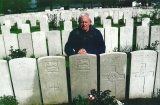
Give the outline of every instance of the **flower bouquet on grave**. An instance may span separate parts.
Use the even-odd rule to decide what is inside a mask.
[[[74,98],[73,101],[73,105],[123,105],[121,102],[115,99],[115,96],[110,96],[110,92],[112,92],[110,90],[106,90],[102,92],[102,90],[99,94],[95,89],[92,89],[90,92],[90,94],[88,94],[89,98],[84,98],[80,95],[77,96],[79,97]]]

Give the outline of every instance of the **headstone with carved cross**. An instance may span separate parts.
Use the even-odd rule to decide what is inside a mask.
[[[105,27],[105,38],[106,52],[113,52],[114,49],[118,48],[118,28],[116,27]]]
[[[71,93],[72,99],[78,96],[79,95],[81,95],[85,97],[86,98],[89,96],[87,95],[90,91],[92,89],[97,89],[97,64],[96,55],[90,54],[85,55],[81,55],[77,54],[78,55],[73,55],[69,57],[70,67],[70,71],[71,87]]]
[[[148,47],[149,39],[149,27],[147,26],[137,26],[137,34],[136,41],[136,45],[138,49],[144,49],[147,45]]]
[[[40,105],[41,103],[40,92],[39,81],[38,77],[37,66],[36,59],[34,58],[16,58],[18,59],[13,59],[9,61],[9,63],[12,79],[14,89],[16,98],[18,101],[20,105]]]
[[[141,50],[137,51],[131,52],[131,66],[130,81],[129,98],[151,98],[153,93],[153,89],[155,74],[156,65],[157,53],[156,51],[148,50]]]
[[[120,27],[120,51],[123,51],[128,52],[132,51],[132,47],[133,33],[133,27],[131,26],[127,26],[129,27]]]
[[[0,60],[0,87],[1,85],[0,90],[0,97],[5,95],[6,96],[10,95],[13,96],[13,90],[11,84],[11,80],[9,72],[8,64],[6,60]]]
[[[41,87],[42,91],[43,101],[45,105],[55,104],[68,103],[68,99],[67,82],[66,72],[65,63],[65,57],[59,56],[50,56],[46,57],[42,57],[38,58],[38,64],[40,79],[41,83]]]
[[[127,55],[125,53],[115,52],[110,52],[112,53],[108,53],[100,54],[100,69],[101,67],[100,72],[100,89],[101,91],[108,90],[108,89],[111,90],[111,95],[116,96],[117,99],[121,100],[125,99],[125,98],[126,76]]]

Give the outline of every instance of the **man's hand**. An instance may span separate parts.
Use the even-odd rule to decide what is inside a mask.
[[[81,54],[86,55],[87,53],[87,51],[83,48],[81,48],[78,52],[78,54]]]

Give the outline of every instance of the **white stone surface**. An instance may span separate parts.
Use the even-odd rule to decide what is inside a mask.
[[[13,59],[9,61],[9,63],[12,79],[14,89],[16,98],[18,101],[20,105],[41,105],[40,92],[38,76],[38,74],[36,60],[35,58],[19,58],[17,59]]]
[[[155,75],[156,63],[157,53],[156,51],[148,50],[141,50],[137,51],[131,52],[131,66],[130,81],[129,96],[130,100],[132,98],[151,98],[153,93],[153,88]]]
[[[70,71],[71,87],[71,95],[72,99],[78,96],[78,95],[82,95],[83,97],[88,98],[88,95],[87,95],[90,91],[92,89],[96,89],[97,91],[97,60],[96,55],[90,54],[86,55],[73,55],[69,57],[70,65]]]
[[[47,20],[45,21],[44,22],[45,18],[41,18],[40,21],[40,31],[48,32],[49,30],[49,23],[48,25]]]
[[[160,43],[160,26],[151,26],[151,34],[150,47],[152,43],[155,43],[155,41],[159,41]],[[157,50],[160,50],[160,44],[158,45],[157,46]]]
[[[33,53],[34,55],[33,50],[33,46],[32,42],[31,33],[19,33],[18,35],[19,47],[21,50],[24,49],[26,49],[26,57],[30,57]]]
[[[68,40],[69,35],[72,30],[62,30],[62,42],[63,54],[65,55],[64,49],[65,45]]]
[[[22,33],[30,33],[30,25],[28,24],[22,24]]]
[[[10,28],[7,26],[1,26],[1,31],[3,35],[10,34]]]
[[[126,26],[130,26],[134,27],[134,20],[132,19],[126,19],[125,22],[126,20],[125,25]]]
[[[124,51],[125,49],[126,52],[130,52],[132,50],[132,46],[133,34],[133,27],[131,26],[132,27],[127,26],[129,27],[120,27],[120,51]]]
[[[116,27],[105,27],[105,38],[106,52],[114,52],[112,51],[116,48],[118,48],[118,28]]]
[[[119,13],[118,15],[119,12],[118,11],[114,11],[113,16],[113,22],[114,24],[118,24],[118,17]]]
[[[139,49],[144,49],[147,45],[148,47],[149,39],[149,27],[147,26],[137,26],[137,31],[136,36],[137,34],[136,41],[136,45],[138,48]]]
[[[4,39],[5,49],[7,57],[10,53],[10,51],[9,51],[11,48],[12,45],[14,50],[19,48],[18,45],[18,43],[17,34],[12,33],[10,34],[5,34],[7,35],[2,34]]]
[[[64,21],[64,30],[72,30],[72,21]]]
[[[35,32],[32,33],[32,38],[33,44],[34,54],[36,58],[44,56],[47,56],[47,50],[46,43],[46,39],[45,32],[39,31]]]
[[[150,18],[142,18],[142,26],[150,26]]]
[[[67,82],[65,62],[65,57],[59,56],[48,56],[46,57],[42,57],[38,58],[38,64],[40,79],[41,83],[42,95],[43,99],[43,103],[46,105],[55,104],[68,103],[68,97]]]
[[[100,54],[100,69],[101,67],[100,72],[100,91],[109,90],[107,89],[111,90],[111,94],[112,96],[116,96],[116,99],[120,100],[124,100],[125,98],[126,76],[127,59],[127,57],[126,53],[114,52],[110,52],[112,53],[108,53]]]
[[[58,30],[55,30],[46,32],[45,33],[48,40],[48,51],[49,49],[48,53],[49,51],[49,56],[62,55],[62,51],[61,40],[60,31]]]
[[[112,25],[111,21],[113,20],[111,19],[104,19],[103,22],[103,28],[107,27],[111,27]]]
[[[4,44],[3,36],[1,34],[0,37],[0,59],[4,59],[2,58],[7,56],[6,55]]]
[[[12,89],[11,80],[9,72],[8,64],[6,60],[0,60],[0,87],[1,85],[0,90],[0,97],[5,95],[6,96],[10,95],[13,96],[13,90]]]

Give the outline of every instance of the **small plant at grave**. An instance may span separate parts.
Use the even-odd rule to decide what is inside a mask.
[[[160,43],[157,39],[156,41],[149,46],[144,46],[146,47],[142,50],[157,50],[157,47]]]
[[[26,49],[20,50],[22,49],[15,49],[14,51],[13,46],[9,47],[12,48],[8,51],[10,51],[10,54],[8,56],[12,58],[10,59],[19,58],[26,57]]]
[[[6,60],[9,61],[11,58],[7,56],[2,58],[4,59],[2,60]]]
[[[125,24],[123,20],[124,19],[119,19],[118,22],[118,24],[123,25]]]
[[[105,18],[107,19],[112,19],[112,16],[108,16],[108,17]]]
[[[35,56],[36,55],[32,54],[31,53],[30,58],[35,58]]]
[[[73,100],[73,105],[118,105],[118,102],[115,98],[115,96],[110,96],[110,92],[112,91],[109,90],[101,91],[100,94],[94,89],[93,88],[90,92],[90,94],[88,94],[89,98],[84,98],[80,95],[79,94],[77,98],[76,96]]]
[[[127,45],[123,47],[120,47],[119,53],[120,52],[131,52],[132,51],[132,47],[131,46],[127,46]]]
[[[18,105],[18,100],[17,102],[16,97],[12,96],[7,96],[3,95],[5,96],[0,97],[0,105]]]

